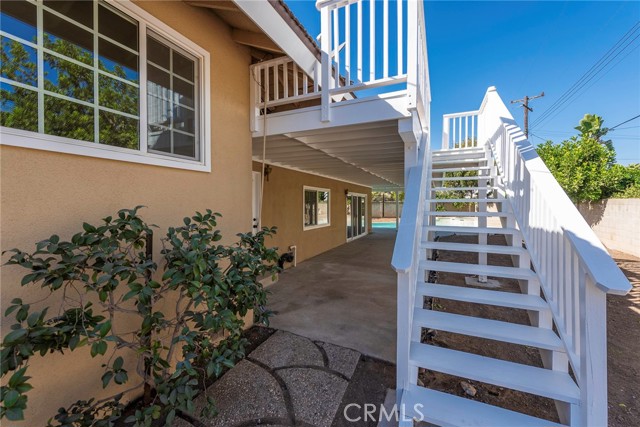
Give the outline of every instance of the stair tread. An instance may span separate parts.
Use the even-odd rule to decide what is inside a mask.
[[[432,177],[432,181],[450,181],[469,180],[490,180],[494,178],[490,176],[461,176],[459,177]]]
[[[557,371],[481,356],[475,354],[428,345],[413,341],[411,345],[410,354],[411,363],[424,368],[464,378],[471,379],[566,402],[579,403],[580,393],[579,389],[568,373]]]
[[[556,351],[563,351],[563,346],[559,337],[550,329],[542,328],[494,320],[424,309],[417,306],[414,310],[414,326],[422,327],[499,341]]]
[[[464,198],[459,198],[457,199],[427,199],[426,202],[429,203],[477,203],[481,202],[490,203],[501,203],[506,202],[506,199],[479,198],[478,199]]]
[[[485,191],[495,190],[499,189],[499,187],[491,186],[485,186],[483,187],[431,187],[430,190],[433,191],[464,191],[487,190]]]
[[[508,212],[473,212],[451,211],[427,211],[424,216],[444,216],[467,217],[509,217],[513,215],[512,213]]]
[[[421,248],[425,249],[448,250],[452,251],[469,252],[489,253],[513,255],[523,255],[527,254],[527,250],[522,247],[506,245],[484,245],[472,243],[461,243],[451,242],[431,241],[425,242],[424,240],[421,244]]]
[[[487,159],[483,157],[479,158],[471,159],[459,159],[433,158],[432,160],[432,164],[452,164],[465,163],[463,164],[472,163],[487,162]]]
[[[478,227],[456,226],[429,225],[425,225],[424,228],[428,231],[433,231],[437,232],[439,231],[446,232],[479,234],[477,233],[496,234],[515,234],[519,233],[519,230],[513,228],[491,227]]]
[[[419,295],[473,303],[529,310],[542,311],[548,311],[547,303],[540,296],[517,293],[450,285],[426,283],[419,281],[417,285],[417,292]]]
[[[495,406],[414,385],[409,385],[404,391],[402,398],[402,406],[409,411],[417,407],[424,416],[422,420],[436,425],[474,427],[482,426],[501,427],[562,427],[562,425],[552,422]],[[419,417],[420,414],[409,412],[409,416]]]
[[[476,151],[479,152],[484,152],[484,147],[479,147],[475,146],[477,147],[454,148],[450,149],[446,149],[432,150],[432,154],[437,155],[437,154],[450,153],[464,153]]]
[[[420,269],[475,275],[482,275],[507,278],[528,280],[533,279],[537,279],[536,273],[529,269],[523,268],[473,264],[438,261],[432,261],[422,260],[419,265]]]
[[[432,173],[458,172],[477,171],[484,170],[488,170],[491,168],[488,166],[469,166],[465,167],[463,166],[464,167],[452,168],[442,168],[432,169]]]

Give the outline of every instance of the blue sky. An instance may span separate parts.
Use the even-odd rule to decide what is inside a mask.
[[[505,102],[545,92],[545,97],[531,102],[534,111],[530,116],[532,143],[548,139],[558,142],[575,134],[573,129],[587,112],[597,114],[605,118],[605,126],[612,127],[640,113],[640,37],[630,41],[630,46],[584,87],[582,93],[542,123],[536,125],[535,120],[584,74],[640,20],[640,2],[589,2],[567,1],[523,2],[464,2],[426,1],[425,6],[432,98],[433,145],[440,146],[441,114],[477,109],[488,86],[495,85]],[[620,164],[640,163],[640,119],[636,119],[610,133]],[[313,0],[284,0],[314,38],[320,31],[320,19]],[[522,124],[522,107],[509,106],[516,120]]]

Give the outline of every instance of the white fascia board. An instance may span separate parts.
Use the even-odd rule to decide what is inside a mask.
[[[238,7],[268,36],[302,69],[309,75],[313,76],[315,66],[317,59],[314,54],[305,44],[270,3],[266,0],[259,1],[255,0],[234,0]]]

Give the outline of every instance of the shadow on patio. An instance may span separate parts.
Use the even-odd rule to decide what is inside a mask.
[[[278,282],[270,287],[269,308],[278,313],[271,320],[271,327],[291,332],[312,339],[354,349],[364,354],[395,363],[396,339],[396,275],[390,265],[396,234],[395,230],[376,229],[373,233],[308,260],[282,273]]]

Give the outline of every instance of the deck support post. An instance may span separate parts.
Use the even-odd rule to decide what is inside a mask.
[[[331,78],[332,70],[331,45],[332,34],[331,15],[331,11],[329,7],[324,7],[320,9],[321,17],[321,89],[321,122],[329,122],[331,118],[330,106],[331,102],[330,90],[333,85],[333,79]]]

